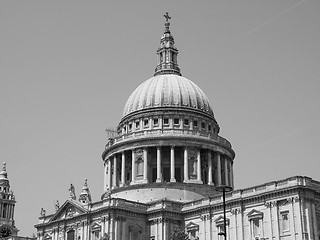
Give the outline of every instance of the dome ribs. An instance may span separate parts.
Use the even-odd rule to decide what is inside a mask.
[[[163,81],[156,81],[156,78],[154,81],[156,82],[155,87],[156,90],[153,97],[154,106],[160,106],[162,105],[162,101],[163,97],[162,98]]]
[[[178,81],[178,79],[174,76],[171,81],[172,89],[173,90],[172,93],[173,105],[176,106],[182,105],[178,103],[182,102],[181,101],[181,91]]]
[[[127,101],[123,113],[123,117],[129,114],[140,110],[159,107],[181,107],[195,109],[202,111],[213,116],[213,112],[207,97],[201,89],[194,83],[192,81],[180,76],[172,74],[167,74],[165,75],[158,75],[151,78],[138,86],[130,96]]]

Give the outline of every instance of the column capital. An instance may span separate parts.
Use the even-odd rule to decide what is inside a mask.
[[[163,147],[161,145],[157,145],[156,147],[157,149],[161,149]]]
[[[175,148],[176,145],[170,145],[171,150],[172,149]]]

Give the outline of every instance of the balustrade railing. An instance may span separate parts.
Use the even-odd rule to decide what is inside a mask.
[[[206,139],[210,139],[226,145],[230,147],[231,147],[231,143],[229,141],[222,137],[211,133],[207,133],[199,131],[180,129],[152,129],[150,130],[145,130],[136,132],[132,132],[118,136],[110,140],[106,146],[106,148],[107,148],[116,143],[117,143],[133,139],[145,138],[147,137],[149,138],[161,136],[184,136],[191,137],[193,136]]]

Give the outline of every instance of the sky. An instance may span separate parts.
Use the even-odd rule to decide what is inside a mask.
[[[6,162],[9,180],[16,197],[15,219],[20,235],[29,236],[36,232],[34,225],[38,223],[41,207],[49,213],[54,213],[54,202],[59,201],[61,206],[68,198],[68,188],[72,182],[78,196],[86,177],[94,201],[99,201],[103,191],[103,164],[101,156],[107,141],[106,128],[116,127],[121,118],[124,105],[131,92],[141,83],[153,76],[156,65],[156,50],[164,30],[164,13],[168,11],[172,18],[170,27],[179,51],[178,62],[183,76],[193,81],[206,93],[221,129],[220,134],[231,142],[236,155],[234,162],[235,189],[244,188],[297,175],[307,176],[319,180],[320,95],[320,47],[320,0],[273,0],[193,1],[189,0],[171,1],[95,1],[72,0],[40,1],[21,1],[0,1],[0,161]]]

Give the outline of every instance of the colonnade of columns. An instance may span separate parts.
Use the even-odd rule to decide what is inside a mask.
[[[0,206],[0,218],[13,219],[14,213],[14,205],[12,204],[5,203],[1,203]]]
[[[128,150],[116,153],[110,156],[105,161],[105,167],[104,172],[105,176],[104,185],[105,190],[136,184],[155,182],[159,183],[167,181],[174,182],[197,183],[205,183],[211,185],[224,185],[233,186],[233,161],[228,157],[219,152],[206,149],[183,147],[183,158],[182,163],[179,163],[179,171],[184,172],[178,180],[176,175],[177,167],[176,146],[156,146],[156,158],[153,160],[148,152],[151,150],[155,151],[155,147],[147,147]],[[169,172],[164,173],[164,164],[163,149],[166,147],[170,147],[169,159]],[[151,161],[156,170],[155,172],[150,171]],[[164,180],[164,175],[171,176]]]

